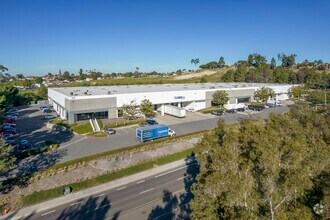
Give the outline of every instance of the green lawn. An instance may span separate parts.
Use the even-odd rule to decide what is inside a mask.
[[[71,127],[72,131],[74,131],[76,133],[80,134],[84,134],[88,133],[93,132],[93,129],[90,123],[88,122],[85,123],[80,125],[76,125]]]

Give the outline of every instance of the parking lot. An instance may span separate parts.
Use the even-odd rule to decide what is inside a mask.
[[[33,105],[35,106],[23,107],[19,108],[19,115],[16,121],[16,131],[15,140],[17,144],[22,140],[26,140],[30,143],[32,148],[36,148],[45,146],[45,141],[49,140],[60,144],[68,141],[72,139],[74,135],[69,131],[63,132],[61,131],[51,130],[46,127],[47,121],[44,117],[46,115],[38,109],[41,106]]]
[[[36,105],[19,109],[19,117],[16,122],[17,126],[17,130],[16,141],[24,139],[28,140],[35,147],[43,147],[46,140],[50,140],[60,144],[60,149],[65,150],[65,152],[59,160],[62,162],[93,154],[99,153],[110,150],[132,145],[140,143],[135,139],[135,132],[137,125],[128,126],[116,129],[117,133],[104,138],[91,138],[81,135],[76,135],[69,131],[61,131],[51,130],[46,127],[47,122],[44,118],[44,113],[40,112],[39,106]],[[169,125],[171,129],[175,130],[176,134],[180,135],[198,131],[211,129],[215,128],[219,117],[223,117],[227,124],[235,123],[247,119],[267,118],[270,112],[275,112],[281,114],[288,111],[288,106],[266,109],[260,112],[256,112],[249,110],[232,114],[227,114],[223,116],[216,116],[209,114],[204,114],[197,112],[188,112],[186,118],[176,118],[172,116],[156,116],[157,123]]]

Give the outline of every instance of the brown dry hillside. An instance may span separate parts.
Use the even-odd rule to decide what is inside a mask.
[[[195,78],[200,78],[204,76],[219,75],[219,76],[223,74],[230,69],[234,69],[230,67],[226,68],[218,69],[213,69],[199,70],[195,72],[178,76],[176,76],[173,78],[179,80]]]

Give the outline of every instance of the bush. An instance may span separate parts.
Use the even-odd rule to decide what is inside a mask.
[[[203,109],[197,111],[200,112],[204,114],[208,114],[214,111],[221,110],[226,111],[226,109],[225,108],[215,107],[210,107],[208,108]]]
[[[71,127],[72,131],[74,131],[76,133],[80,134],[84,134],[88,133],[93,132],[93,129],[90,123],[88,122],[80,125],[76,125]]]
[[[137,118],[139,119],[129,120],[124,120],[119,122],[117,121],[111,122],[104,125],[104,128],[114,128],[126,126],[137,124],[142,123],[140,122],[144,122],[147,120],[143,118]]]
[[[38,148],[30,150],[21,151],[14,153],[15,157],[18,159],[23,159],[27,157],[43,153],[48,151],[49,148],[47,147],[41,147],[43,148]]]
[[[103,132],[91,132],[93,133],[88,133],[87,136],[94,137],[107,137],[107,134]]]

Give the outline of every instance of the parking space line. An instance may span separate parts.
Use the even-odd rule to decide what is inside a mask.
[[[70,143],[64,145],[59,147],[60,148],[64,148],[76,143],[77,143],[84,140],[88,138],[89,137],[84,137],[80,139]]]
[[[130,133],[129,132],[123,129],[120,129],[126,133]]]
[[[138,182],[135,184],[139,184],[145,182],[145,180],[142,180]]]

